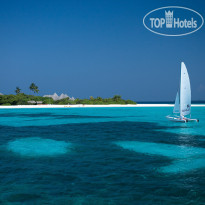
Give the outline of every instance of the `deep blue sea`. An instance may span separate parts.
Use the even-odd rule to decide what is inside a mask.
[[[192,116],[200,119],[199,123],[175,123],[169,121],[164,117],[172,112],[172,107],[140,107],[136,108],[77,108],[43,109],[0,109],[0,204],[11,205],[51,205],[112,205],[171,204],[195,204],[200,205],[205,203],[205,107],[192,107]]]

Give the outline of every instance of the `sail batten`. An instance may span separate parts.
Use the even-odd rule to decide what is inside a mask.
[[[182,61],[181,66],[181,73],[180,90],[180,116],[182,116],[189,115],[191,112],[191,89],[189,76],[185,65]]]

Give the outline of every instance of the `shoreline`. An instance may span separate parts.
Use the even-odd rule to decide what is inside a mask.
[[[101,105],[87,105],[79,104],[77,105],[20,105],[4,106],[0,106],[0,109],[12,109],[29,108],[112,108],[129,107],[133,108],[142,107],[172,107],[175,105],[173,104],[138,104],[134,105],[130,104],[124,105],[119,104]],[[193,104],[192,107],[205,107],[205,104]]]

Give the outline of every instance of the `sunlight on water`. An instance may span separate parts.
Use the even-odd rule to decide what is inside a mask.
[[[203,158],[205,155],[205,149],[203,148],[191,147],[166,144],[158,143],[147,142],[133,141],[118,141],[120,142],[115,142],[115,144],[125,149],[126,149],[140,153],[151,155],[156,155],[168,157],[174,159],[173,164],[172,164],[161,169],[159,170],[167,173],[171,173],[184,172],[199,168],[205,167],[205,158]]]
[[[131,141],[120,141],[122,142],[117,142],[115,143],[125,149],[128,149],[137,152],[147,154],[156,155],[160,155],[172,158],[176,158],[176,159],[180,158],[184,158],[191,157],[197,155],[201,155],[205,154],[205,150],[204,148],[200,148],[183,146],[174,145],[158,143],[147,142]]]
[[[37,137],[33,137],[31,138],[27,138],[15,139],[14,141],[10,141],[7,146],[7,148],[8,150],[21,155],[22,156],[32,157],[49,156],[49,157],[53,156],[60,155],[64,154],[68,152],[70,147],[71,147],[71,143],[70,143],[63,141],[58,141],[50,139],[44,139]]]

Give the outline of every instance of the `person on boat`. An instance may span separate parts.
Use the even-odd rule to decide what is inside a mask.
[[[180,120],[186,120],[186,119],[182,114],[180,117]]]
[[[184,122],[188,122],[188,119],[182,115],[181,117],[180,115],[180,120],[183,120]]]

